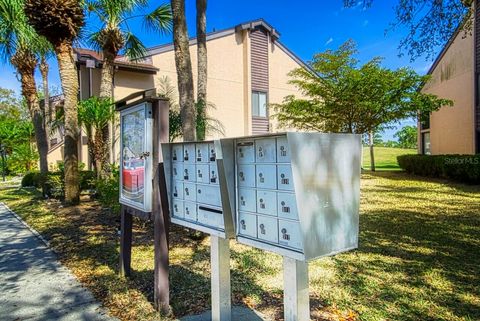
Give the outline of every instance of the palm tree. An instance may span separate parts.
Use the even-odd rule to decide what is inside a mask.
[[[182,129],[184,140],[188,141],[192,141],[196,140],[196,109],[194,99],[194,95],[192,69],[189,48],[189,41],[185,13],[185,0],[171,0],[171,4],[173,17],[173,29],[174,41],[175,61],[177,72],[177,76],[179,97],[180,111],[182,122]]]
[[[48,164],[47,160],[48,144],[44,113],[40,106],[37,91],[34,75],[35,70],[38,64],[38,58],[37,53],[47,50],[48,44],[46,40],[38,35],[32,27],[28,24],[23,8],[23,0],[0,0],[0,52],[2,57],[5,61],[9,61],[16,70],[20,78],[22,94],[25,99],[33,122],[37,147],[40,157],[40,171],[44,174],[48,172]]]
[[[25,0],[25,12],[30,24],[34,27],[38,34],[42,35],[53,45],[58,61],[63,92],[65,98],[64,102],[65,124],[64,157],[65,183],[65,202],[68,204],[78,204],[80,192],[79,185],[78,160],[78,145],[79,129],[77,115],[78,94],[79,88],[77,76],[77,68],[75,62],[72,46],[73,41],[79,36],[80,31],[84,24],[84,15],[83,8],[80,1],[76,0]]]
[[[197,13],[196,18],[197,40],[197,56],[198,66],[197,89],[197,139],[201,140],[205,140],[206,128],[205,120],[206,116],[207,94],[207,57],[206,34],[206,18],[207,0],[197,0],[196,5]]]

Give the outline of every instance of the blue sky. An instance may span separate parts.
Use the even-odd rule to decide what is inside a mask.
[[[343,0],[318,1],[296,0],[297,1],[271,0],[256,1],[252,0],[233,1],[209,0],[207,12],[207,30],[210,31],[228,28],[245,21],[260,18],[264,19],[280,32],[280,40],[303,60],[308,61],[314,53],[336,48],[348,39],[356,40],[359,52],[358,57],[363,63],[378,55],[385,58],[383,63],[386,67],[393,68],[409,66],[418,72],[424,74],[433,62],[419,57],[413,64],[408,57],[399,57],[398,44],[407,31],[403,28],[389,29],[390,24],[395,21],[393,5],[398,1],[388,1],[376,0],[371,8],[364,10],[361,5],[347,9],[343,8]],[[164,36],[149,34],[142,30],[140,20],[131,20],[130,25],[131,30],[137,34],[147,46],[153,46],[171,41],[171,35]],[[3,64],[0,67],[0,87],[16,89],[19,93],[19,83],[11,67]],[[195,0],[186,0],[186,8],[189,34],[195,35]],[[52,59],[50,81],[53,86],[60,86],[59,76],[57,70],[56,62]],[[384,133],[384,139],[392,139],[395,130],[389,130]],[[91,19],[87,25],[87,30],[95,30],[95,23]],[[407,120],[401,124],[415,124],[414,120]],[[151,1],[152,4],[158,4],[158,1]]]

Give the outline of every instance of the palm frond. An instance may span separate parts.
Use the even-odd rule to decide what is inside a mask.
[[[123,51],[126,56],[131,60],[135,61],[141,59],[145,57],[147,53],[147,50],[142,41],[131,32],[124,32],[125,45],[124,46]]]
[[[170,33],[172,29],[172,15],[171,8],[169,3],[164,3],[158,7],[150,13],[145,16],[143,23],[143,27],[147,30],[154,32],[158,32],[162,34]]]

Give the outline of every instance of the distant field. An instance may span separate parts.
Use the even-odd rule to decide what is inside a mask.
[[[415,154],[418,152],[414,149],[391,148],[387,147],[374,147],[375,167],[378,170],[400,170],[397,161],[397,156],[407,154]],[[362,167],[366,170],[370,170],[370,155],[368,147],[363,147],[363,158]]]

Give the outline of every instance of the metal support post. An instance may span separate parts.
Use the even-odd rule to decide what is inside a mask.
[[[230,255],[229,240],[221,238],[220,237],[211,235],[211,282],[212,308],[211,306],[212,314],[212,321],[231,321],[231,295],[230,272]]]
[[[309,291],[308,274],[308,262],[300,261],[287,257],[283,257],[284,273],[284,317],[285,321],[310,321]]]

